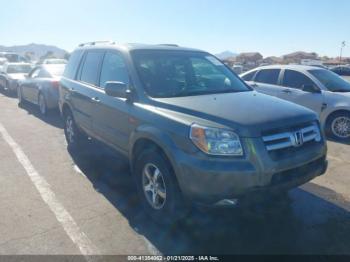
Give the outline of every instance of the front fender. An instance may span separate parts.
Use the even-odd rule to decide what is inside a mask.
[[[146,139],[151,141],[160,147],[163,151],[169,160],[176,174],[177,172],[177,167],[174,155],[179,148],[175,144],[174,142],[168,134],[162,130],[156,127],[148,125],[142,125],[138,127],[131,133],[129,141],[129,159],[131,168],[132,168],[133,150],[136,143],[141,139]]]

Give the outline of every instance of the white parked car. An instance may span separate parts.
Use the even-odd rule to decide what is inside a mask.
[[[270,95],[302,105],[311,109],[319,114],[320,120],[328,135],[338,140],[349,141],[350,137],[350,83],[329,70],[313,66],[293,65],[276,65],[256,68],[241,75],[242,79],[259,92]]]
[[[18,81],[25,79],[26,75],[32,70],[32,68],[31,64],[27,63],[6,63],[2,66],[0,74],[0,88],[4,89],[6,91],[10,94],[15,94],[17,91]]]

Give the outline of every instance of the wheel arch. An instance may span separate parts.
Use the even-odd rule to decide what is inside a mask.
[[[337,114],[342,113],[350,114],[350,108],[337,108],[337,109],[330,112],[325,116],[325,121],[324,121],[326,128],[328,124],[328,122],[333,116]]]
[[[176,163],[172,152],[175,145],[171,139],[167,134],[160,130],[154,127],[148,126],[143,126],[138,128],[132,133],[131,138],[129,144],[129,156],[130,166],[133,171],[134,162],[137,160],[137,156],[143,151],[153,147],[158,151],[164,155],[167,159],[173,170],[176,177]]]

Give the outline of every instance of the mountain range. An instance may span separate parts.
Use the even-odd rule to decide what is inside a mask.
[[[28,52],[31,52],[34,59],[38,59],[42,56],[44,56],[48,52],[52,52],[55,57],[59,58],[63,58],[66,53],[69,53],[65,50],[52,45],[49,45],[32,43],[27,45],[7,46],[1,46],[0,44],[0,52],[5,51],[14,52],[23,55]]]
[[[225,51],[224,51],[220,53],[214,55],[220,59],[225,59],[231,57],[237,56],[239,54],[230,51],[229,50]]]

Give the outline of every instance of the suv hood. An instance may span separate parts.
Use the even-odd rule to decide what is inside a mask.
[[[287,101],[253,91],[245,92],[195,96],[185,97],[165,98],[155,99],[156,103],[155,106],[159,109],[168,109],[167,114],[176,113],[182,113],[188,115],[193,116],[193,122],[198,122],[198,118],[229,127],[236,131],[240,136],[253,137],[257,137],[261,136],[262,132],[271,131],[271,130],[290,127],[317,120],[317,115],[312,111],[306,108]]]

